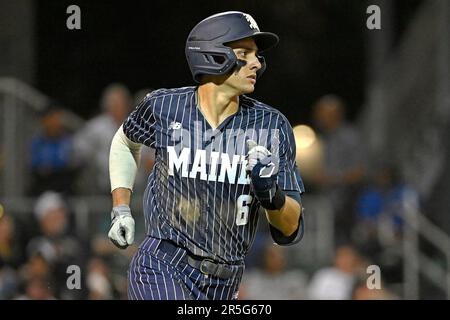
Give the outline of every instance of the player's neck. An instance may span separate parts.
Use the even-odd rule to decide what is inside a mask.
[[[215,128],[219,126],[226,118],[238,111],[239,97],[236,93],[224,91],[219,85],[209,82],[198,86],[198,105],[207,121]]]

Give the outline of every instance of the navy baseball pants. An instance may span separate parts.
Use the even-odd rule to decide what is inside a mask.
[[[223,279],[210,275],[205,274],[188,264],[187,259],[187,252],[183,248],[175,247],[167,247],[162,244],[166,241],[150,237],[146,237],[131,262],[128,274],[128,297],[132,300],[226,300],[237,299],[239,286],[244,269],[244,264],[232,265],[232,276],[228,279]]]

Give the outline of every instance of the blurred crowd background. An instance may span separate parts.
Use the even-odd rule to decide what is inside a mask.
[[[281,45],[267,54],[268,70],[258,82],[254,97],[278,108],[289,118],[296,138],[297,159],[306,189],[303,199],[306,234],[299,245],[287,247],[275,246],[269,235],[267,223],[262,219],[247,261],[247,267],[240,290],[240,299],[450,299],[450,154],[446,138],[450,135],[450,4],[447,0],[307,1],[197,1],[189,2],[135,1],[114,4],[106,1],[0,1],[0,299],[126,299],[126,270],[137,245],[124,250],[116,249],[108,240],[111,204],[108,169],[109,146],[114,133],[136,104],[148,93],[157,88],[193,85],[184,55],[184,42],[191,28],[202,19],[219,11],[240,10],[253,14],[261,29],[278,33]],[[144,149],[132,202],[132,211],[137,221],[136,245],[144,238],[142,194],[154,160],[154,150]],[[81,30],[68,30],[66,7],[75,3],[81,8]],[[381,30],[368,30],[366,8],[374,3],[381,9]],[[67,267],[78,265],[81,271],[81,289],[70,290],[67,285]],[[381,289],[370,289],[366,283],[373,265],[380,267]]]

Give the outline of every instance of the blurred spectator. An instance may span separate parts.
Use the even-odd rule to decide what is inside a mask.
[[[94,235],[91,240],[91,250],[93,254],[108,262],[108,265],[116,265],[120,268],[124,267],[128,267],[130,259],[132,258],[138,247],[135,243],[125,250],[118,249],[111,241],[107,236],[106,233]]]
[[[355,233],[354,240],[360,244],[370,246],[370,242],[380,242],[381,245],[386,246],[392,245],[396,243],[401,239],[403,223],[404,205],[407,198],[412,199],[418,206],[418,193],[404,183],[400,175],[400,170],[391,165],[382,165],[376,172],[373,182],[366,187],[360,195],[356,203],[356,208],[358,223]]]
[[[22,292],[25,293],[16,298],[18,299],[40,299],[53,298],[53,290],[50,288],[56,288],[53,277],[54,269],[49,261],[39,252],[34,252],[29,255],[28,261],[19,269],[20,280],[22,284]]]
[[[352,296],[352,300],[396,300],[400,298],[394,294],[390,291],[385,288],[383,283],[380,289],[370,289],[366,284],[367,279],[361,278],[356,284],[353,289]]]
[[[16,298],[19,300],[55,300],[55,298],[52,291],[50,281],[46,278],[36,277],[30,279],[26,282],[25,289],[25,294]]]
[[[88,266],[87,285],[89,292],[88,296],[89,300],[106,300],[110,299],[117,298],[112,281],[111,276],[109,269],[105,263],[99,258],[92,258],[89,263]]]
[[[15,296],[18,289],[18,281],[16,273],[12,268],[7,266],[0,256],[0,300],[6,300],[11,299]]]
[[[347,300],[352,298],[352,291],[358,277],[362,270],[362,261],[356,250],[352,246],[344,245],[346,246],[341,246],[336,250],[334,262],[333,266],[320,269],[314,274],[310,282],[308,290],[308,295],[309,299],[320,300]]]
[[[364,173],[363,146],[358,131],[349,123],[345,121],[345,105],[341,98],[333,95],[326,95],[318,100],[313,109],[313,117],[324,146],[324,152],[323,167],[313,178],[313,182],[318,189],[326,193],[332,204],[335,212],[335,232],[337,241],[343,243],[348,242],[353,222],[353,206],[354,200],[353,196],[363,178]]]
[[[17,268],[22,261],[23,257],[22,250],[20,246],[20,243],[15,231],[15,225],[13,220],[11,216],[3,212],[3,209],[0,205],[0,258],[3,263],[11,267]]]
[[[414,206],[419,207],[419,197],[417,192],[413,189],[405,184],[401,176],[399,169],[392,165],[388,164],[382,164],[375,172],[372,182],[361,192],[356,204],[357,223],[352,234],[353,242],[372,259],[375,263],[381,265],[384,271],[383,274],[389,283],[396,282],[401,282],[403,277],[402,263],[403,255],[402,239],[404,222],[405,207],[406,201],[412,201]]]
[[[73,142],[71,134],[68,133],[64,125],[64,111],[58,104],[49,104],[40,116],[42,131],[32,138],[31,147],[31,169],[32,179],[30,192],[34,195],[37,195],[48,189],[69,193],[73,191],[73,182],[76,176],[77,172],[75,159],[73,155]]]
[[[21,267],[19,271],[21,280],[25,283],[35,278],[45,278],[50,279],[53,273],[53,269],[51,265],[48,260],[44,257],[42,253],[38,252],[33,252],[29,257],[28,261]]]
[[[91,239],[91,251],[93,256],[103,264],[108,265],[107,272],[108,276],[107,279],[112,283],[114,294],[114,298],[123,299],[127,300],[127,282],[126,275],[130,261],[138,249],[138,246],[135,244],[127,248],[127,250],[123,250],[119,249],[111,243],[110,239],[106,236],[107,232],[106,231],[102,234],[98,234]]]
[[[132,101],[129,90],[121,84],[110,84],[103,92],[101,100],[101,107],[102,113],[87,122],[79,131],[75,137],[75,145],[76,155],[80,162],[84,163],[84,171],[80,182],[79,191],[83,194],[110,194],[109,167],[109,152],[112,139],[117,130],[131,111]]]
[[[82,250],[81,246],[77,239],[68,233],[69,218],[66,204],[60,194],[49,191],[40,196],[35,206],[35,212],[39,225],[41,234],[31,239],[27,246],[27,252],[30,257],[39,254],[53,269],[52,275],[55,281],[56,288],[63,290],[66,286],[66,280],[67,276],[66,272],[68,265],[82,265],[83,261]],[[55,289],[53,294],[61,295],[62,293]],[[75,289],[71,294],[78,294]]]
[[[286,258],[284,248],[269,243],[264,250],[264,259],[262,269],[255,269],[247,271],[244,275],[241,287],[240,299],[273,300],[304,299],[306,295],[305,292],[307,285],[307,278],[306,274],[299,270],[286,270]]]

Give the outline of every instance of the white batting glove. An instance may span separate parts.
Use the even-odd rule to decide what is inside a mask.
[[[246,170],[248,173],[252,172],[254,166],[263,159],[271,155],[271,153],[268,149],[263,146],[258,145],[255,141],[251,140],[247,140],[247,149],[249,150],[246,156],[247,162]]]
[[[111,227],[108,236],[112,243],[116,245],[119,249],[125,249],[134,242],[135,226],[135,222],[131,214],[131,211],[128,205],[122,205],[114,207],[111,212]]]

